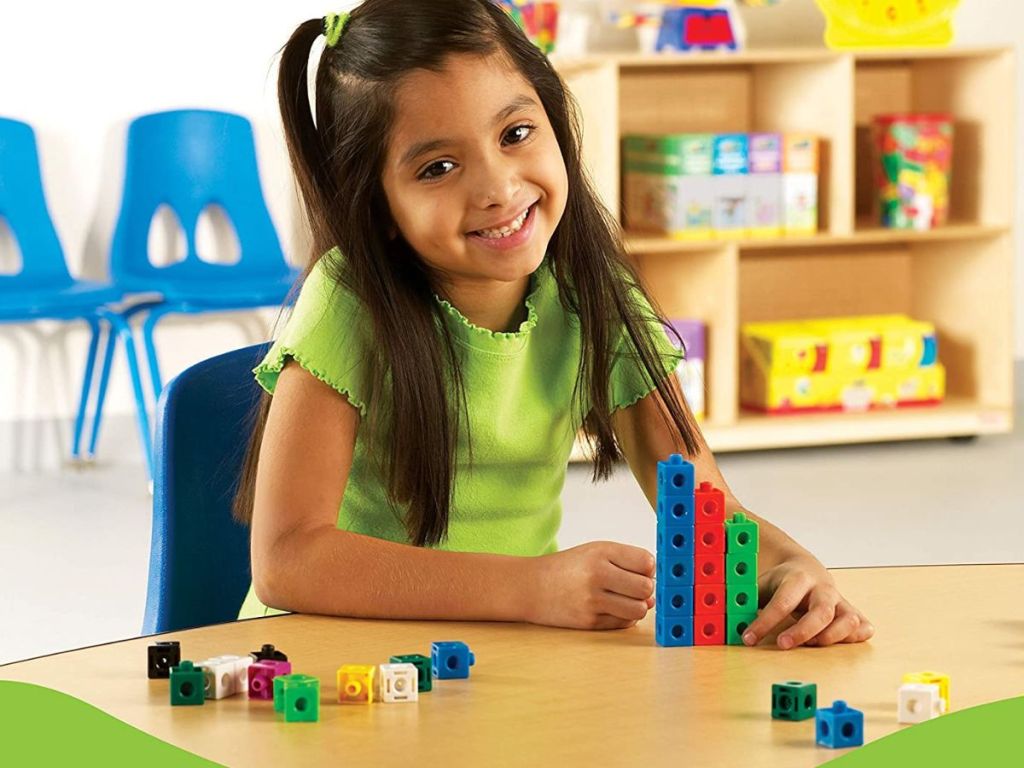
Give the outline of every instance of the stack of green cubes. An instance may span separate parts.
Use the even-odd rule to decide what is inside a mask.
[[[726,547],[726,644],[731,645],[743,645],[742,637],[747,628],[756,618],[758,605],[757,568],[757,555],[759,547],[758,524],[739,511],[725,521]]]

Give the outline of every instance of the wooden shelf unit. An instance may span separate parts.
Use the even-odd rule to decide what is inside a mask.
[[[1005,433],[1013,428],[1013,359],[1014,63],[1012,50],[1001,46],[947,49],[846,52],[809,48],[686,55],[600,55],[554,62],[576,97],[582,116],[584,153],[591,176],[608,209],[620,215],[620,137],[627,133],[766,131],[815,132],[822,140],[822,166],[819,187],[819,233],[810,236],[735,240],[681,241],[626,232],[626,245],[659,306],[670,317],[698,317],[708,324],[705,434],[713,451],[724,451]],[[738,405],[739,337],[741,323],[832,315],[901,312],[937,325],[940,361],[948,368],[947,401],[941,406],[826,415],[771,417],[744,412]],[[952,113],[955,133],[950,225],[926,233],[882,229],[872,218],[873,188],[869,126],[873,114],[904,111]]]

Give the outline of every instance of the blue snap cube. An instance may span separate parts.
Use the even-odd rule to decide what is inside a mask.
[[[657,616],[673,617],[682,616],[692,616],[694,612],[693,602],[694,598],[694,586],[689,586],[672,588],[659,586],[656,590],[656,598],[655,607]]]
[[[464,679],[469,677],[469,668],[475,664],[475,657],[466,644],[459,641],[432,642],[431,653],[432,676],[437,679]]]
[[[695,524],[695,500],[693,495],[687,496],[669,496],[659,495],[656,512],[657,518],[657,527],[659,531],[674,530],[681,528],[693,528]]]
[[[694,527],[684,527],[676,529],[662,530],[659,525],[657,532],[657,543],[656,552],[658,557],[693,558],[695,549],[694,541],[695,535]]]
[[[695,488],[694,479],[694,464],[684,460],[680,454],[672,454],[667,461],[659,461],[657,467],[657,487],[659,500],[682,497],[689,497],[691,501],[691,515],[692,513],[692,500]]]
[[[694,620],[692,615],[682,616],[665,616],[658,613],[655,624],[656,629],[655,634],[656,643],[660,646],[667,647],[681,647],[693,645],[693,632]]]
[[[676,557],[662,556],[657,559],[656,568],[656,586],[660,588],[681,587],[694,585],[694,560],[693,556],[685,557]]]
[[[835,749],[862,746],[864,738],[864,719],[861,711],[848,707],[844,700],[835,700],[831,708],[819,708],[816,713],[816,741],[818,745]]]

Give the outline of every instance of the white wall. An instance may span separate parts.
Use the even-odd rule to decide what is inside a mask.
[[[0,18],[0,114],[26,120],[36,127],[49,206],[74,274],[103,279],[121,183],[124,130],[131,117],[150,111],[187,107],[219,108],[247,114],[255,123],[264,188],[273,217],[290,259],[301,258],[304,244],[296,224],[297,207],[278,124],[275,96],[276,54],[298,22],[353,3],[293,2],[208,2],[181,0],[174,4],[123,4],[52,0],[48,3],[5,3]],[[34,326],[0,326],[0,423],[62,417],[73,414],[87,335],[82,328],[40,323]],[[165,379],[193,362],[229,348],[255,341],[265,334],[275,313],[267,312],[168,321],[158,332]],[[786,0],[776,8],[746,10],[750,45],[816,44],[824,24],[812,0]],[[959,42],[1014,42],[1019,48],[1024,27],[1024,4],[985,0],[964,0],[958,18]],[[107,413],[124,415],[133,412],[127,374],[120,355],[111,382]],[[1017,319],[1016,355],[1024,357],[1024,312]],[[1024,296],[1024,257],[1018,257],[1017,304]],[[1024,212],[1024,191],[1018,191],[1018,221]],[[0,237],[0,269],[4,263],[4,241]],[[595,0],[572,0],[595,8]],[[0,448],[0,470],[7,463]]]

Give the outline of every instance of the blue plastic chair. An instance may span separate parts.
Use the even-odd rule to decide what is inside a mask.
[[[270,346],[262,343],[220,355],[191,366],[169,383],[159,399],[156,429],[156,463],[150,568],[143,634],[151,634],[235,620],[251,581],[248,529],[235,522],[230,512],[261,391],[251,372]]]
[[[121,300],[121,293],[114,286],[73,279],[68,271],[63,251],[48,210],[43,187],[35,132],[28,123],[0,117],[0,217],[5,218],[22,253],[22,269],[14,275],[0,275],[0,323],[18,323],[44,319],[68,321],[83,320],[90,326],[91,334],[72,443],[72,457],[78,459],[87,403],[90,392],[98,344],[102,333],[101,318],[105,316],[104,304]]]
[[[131,340],[130,318],[141,311],[150,310],[142,329],[154,399],[160,396],[162,381],[153,334],[158,321],[170,313],[188,314],[281,305],[300,274],[286,263],[260,187],[253,133],[250,122],[240,115],[204,110],[183,110],[151,114],[137,118],[129,125],[123,198],[111,250],[111,274],[116,285],[127,293],[159,293],[162,299],[157,305],[140,305],[110,318],[126,345],[134,384],[140,378]],[[196,227],[203,211],[214,204],[221,207],[234,226],[240,246],[240,259],[231,265],[201,261],[196,248]],[[149,261],[148,240],[152,219],[162,205],[171,208],[185,232],[187,248],[184,260],[160,268]],[[110,344],[104,359],[93,433],[98,433],[114,344]],[[148,430],[145,399],[139,386],[134,387],[140,423]],[[152,478],[152,456],[147,443],[147,464]]]

